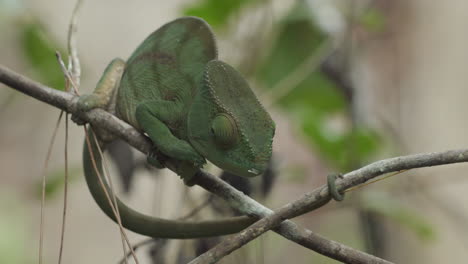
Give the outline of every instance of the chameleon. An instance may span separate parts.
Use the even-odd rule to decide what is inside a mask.
[[[202,18],[192,17],[182,17],[164,25],[152,33],[140,44],[127,61],[116,57],[106,68],[93,93],[80,96],[78,102],[79,111],[85,112],[95,108],[103,108],[125,121],[150,138],[154,148],[147,157],[148,163],[159,168],[170,167],[188,184],[207,160],[222,169],[242,177],[252,177],[260,175],[265,170],[272,155],[272,145],[275,132],[275,124],[270,115],[260,103],[244,77],[230,65],[217,59],[217,49],[214,35],[209,25]],[[118,200],[118,208],[122,224],[125,228],[146,236],[161,238],[194,238],[225,235],[238,232],[252,224],[255,220],[245,216],[195,222],[171,220],[141,214]],[[83,168],[88,187],[97,204],[111,219],[117,221],[100,184],[97,171],[102,174],[102,160],[98,154],[98,144],[103,150],[113,137],[104,132],[88,129],[90,140],[85,142],[83,153]],[[99,140],[92,140],[95,134]]]

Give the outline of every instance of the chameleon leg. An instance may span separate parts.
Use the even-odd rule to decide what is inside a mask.
[[[205,162],[204,158],[194,150],[194,149],[189,143],[174,136],[168,127],[164,122],[166,120],[177,120],[177,116],[180,112],[180,107],[175,102],[169,101],[156,100],[142,103],[137,108],[135,114],[137,121],[145,133],[146,132],[158,150],[170,157],[179,160],[187,161],[198,167],[202,166]]]
[[[95,108],[104,108],[109,105],[109,101],[110,102],[115,91],[119,84],[125,67],[125,63],[122,59],[116,58],[109,63],[97,85],[95,89],[92,94],[88,94],[80,96],[78,103],[79,110],[85,112]]]
[[[334,200],[338,201],[342,201],[344,198],[344,194],[340,194],[337,189],[336,186],[336,178],[340,175],[338,174],[329,174],[327,178],[327,182],[330,195]]]
[[[165,168],[164,162],[162,161],[157,157],[161,156],[157,154],[160,154],[156,151],[151,151],[147,157],[147,161],[148,163],[156,168],[161,169]]]

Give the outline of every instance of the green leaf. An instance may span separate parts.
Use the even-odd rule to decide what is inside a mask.
[[[426,241],[434,240],[436,237],[435,229],[433,225],[427,221],[427,217],[422,216],[418,213],[416,208],[409,208],[405,206],[403,202],[388,193],[382,192],[365,192],[361,197],[361,206],[365,209],[376,213],[386,217],[392,220],[396,223],[406,227],[409,230],[414,232],[421,240]]]
[[[64,77],[54,52],[57,50],[61,51],[58,44],[53,41],[51,36],[41,24],[37,21],[30,21],[32,22],[27,22],[21,25],[21,31],[22,37],[21,41],[23,52],[27,61],[32,65],[34,70],[37,74],[39,79],[45,84],[58,90],[64,90]],[[61,54],[65,54],[62,51]]]
[[[374,154],[378,149],[381,144],[381,139],[380,135],[373,130],[369,128],[364,127],[360,126],[353,130],[352,133],[348,134],[355,142],[357,148],[354,154],[360,155],[358,157],[366,158]]]
[[[292,21],[288,20],[280,27],[282,27],[276,40],[272,50],[269,56],[263,64],[259,72],[259,78],[265,83],[267,88],[273,86],[291,73],[308,58],[314,55],[314,53],[318,47],[324,40],[324,36],[310,20],[296,20]]]
[[[64,170],[60,169],[51,173],[46,177],[46,181],[45,194],[47,199],[53,198],[55,194],[62,190],[65,183],[65,177]],[[79,178],[79,176],[82,172],[82,168],[77,167],[69,169],[69,183]],[[42,179],[35,183],[36,194],[41,198],[42,190]]]
[[[308,59],[314,56],[318,47],[322,44],[326,37],[313,21],[305,5],[304,1],[299,1],[281,21],[279,33],[273,43],[273,47],[270,53],[260,67],[257,78],[261,80],[267,89],[272,87],[295,71]],[[294,105],[298,105],[312,107],[319,111],[337,110],[344,107],[344,100],[335,87],[324,75],[311,69],[310,74],[296,86],[284,97],[280,99],[278,103],[284,107],[289,108]]]
[[[318,47],[322,44],[325,39],[325,35],[313,22],[308,12],[304,11],[307,7],[305,7],[303,1],[299,1],[278,27],[281,28],[277,38],[274,42],[273,48],[270,54],[260,68],[257,76],[265,85],[265,87],[270,88],[285,78],[299,67],[309,58],[315,56]],[[344,98],[338,91],[333,83],[328,80],[323,74],[317,71],[312,72],[312,68],[310,74],[296,86],[284,97],[280,99],[278,103],[286,108],[294,107],[296,105],[311,107],[320,112],[334,111],[344,108],[345,104]]]
[[[385,24],[385,17],[383,13],[379,10],[375,8],[371,8],[365,12],[358,18],[358,22],[364,26],[366,28],[371,31],[377,32],[381,32],[384,28]]]
[[[193,5],[185,7],[183,11],[184,15],[201,17],[207,21],[210,25],[214,27],[218,27],[226,24],[230,16],[240,9],[240,8],[246,4],[255,1],[253,0],[200,0]]]
[[[341,170],[347,170],[366,159],[377,150],[381,141],[376,132],[362,126],[352,127],[350,123],[347,103],[343,94],[331,80],[321,72],[312,70],[300,83],[287,89],[291,91],[278,100],[276,103],[292,114],[300,124],[307,139],[318,153],[334,166]],[[315,56],[318,49],[327,37],[314,22],[304,0],[297,3],[281,22],[280,31],[273,43],[273,48],[260,68],[257,77],[267,88],[272,87],[301,66],[307,60]]]

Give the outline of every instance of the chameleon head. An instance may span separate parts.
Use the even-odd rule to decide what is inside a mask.
[[[267,168],[272,152],[272,142],[275,131],[275,125],[270,116],[258,101],[255,95],[244,78],[234,68],[223,62],[215,60],[209,62],[205,68],[203,84],[194,99],[188,117],[188,138],[194,148],[211,162],[220,168],[240,176],[249,177],[260,175]]]

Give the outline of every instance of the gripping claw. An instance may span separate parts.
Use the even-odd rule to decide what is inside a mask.
[[[159,153],[157,149],[153,148],[147,156],[147,161],[148,163],[156,168],[161,169],[165,168],[165,166],[162,160],[160,159],[161,153]]]
[[[344,198],[344,194],[340,194],[337,189],[336,186],[336,178],[342,175],[340,174],[336,174],[334,173],[327,176],[327,182],[330,195],[335,201],[342,201]]]

